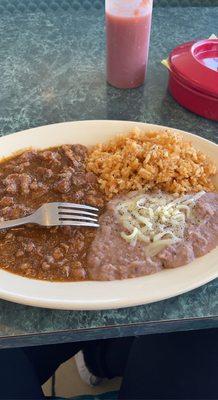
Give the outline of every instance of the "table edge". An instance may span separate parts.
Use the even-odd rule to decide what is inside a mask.
[[[25,347],[41,345],[58,344],[70,342],[77,342],[94,340],[99,339],[105,339],[132,336],[137,336],[161,333],[170,333],[182,331],[198,330],[218,328],[218,315],[212,317],[196,318],[165,321],[156,321],[118,325],[118,326],[113,325],[101,327],[72,329],[49,332],[24,334],[9,336],[4,336],[0,337],[0,349],[18,347]]]

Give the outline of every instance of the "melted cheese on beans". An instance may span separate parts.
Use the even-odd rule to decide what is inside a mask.
[[[177,197],[160,192],[153,194],[141,194],[118,204],[116,209],[120,223],[125,229],[120,232],[122,238],[134,246],[138,240],[145,242],[148,256],[153,256],[166,247],[183,239],[185,227],[187,219],[192,217],[193,212],[193,208],[197,200],[206,192],[202,191],[194,195],[188,195]]]

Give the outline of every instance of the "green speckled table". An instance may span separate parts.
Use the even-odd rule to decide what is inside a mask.
[[[120,91],[106,85],[104,67],[105,60],[104,43],[104,14],[102,1],[65,1],[63,7],[57,6],[57,2],[41,2],[41,8],[37,8],[35,3],[27,0],[7,2],[0,0],[0,32],[1,36],[0,59],[0,135],[31,127],[63,121],[86,119],[119,119],[143,121],[171,126],[195,133],[214,141],[218,141],[218,124],[201,118],[184,110],[167,93],[167,71],[160,65],[160,60],[168,55],[169,51],[178,44],[196,37],[207,37],[212,33],[218,33],[218,7],[212,7],[211,4],[218,5],[217,0],[208,3],[208,7],[155,7],[154,12],[149,66],[146,85],[136,90]],[[126,309],[91,312],[80,312],[39,309],[0,301],[0,347],[10,347],[83,340],[139,334],[218,327],[218,281],[214,281],[196,290],[184,295],[154,304]]]

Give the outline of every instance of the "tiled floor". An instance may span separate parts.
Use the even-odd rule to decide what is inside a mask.
[[[107,380],[97,387],[93,388],[85,384],[81,379],[78,373],[74,358],[72,358],[65,363],[56,371],[55,388],[56,396],[71,397],[78,395],[85,394],[96,394],[115,390],[119,389],[121,383],[121,379],[117,378],[112,380]],[[42,386],[46,396],[51,396],[51,379]]]

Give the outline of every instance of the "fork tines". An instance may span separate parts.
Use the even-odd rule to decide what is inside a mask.
[[[99,209],[98,208],[86,205],[77,204],[71,203],[59,203],[58,206],[58,211],[59,221],[60,221],[62,225],[87,226],[90,227],[99,227],[98,218]]]

